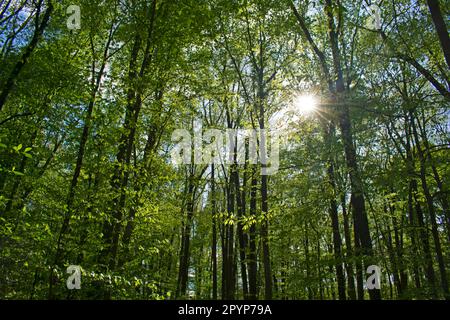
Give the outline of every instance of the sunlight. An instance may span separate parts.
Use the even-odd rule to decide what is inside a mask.
[[[311,94],[305,94],[296,95],[291,102],[287,104],[282,108],[273,114],[269,119],[269,124],[273,130],[275,130],[281,133],[285,133],[290,132],[301,119],[310,115],[318,110],[319,101],[317,97]]]
[[[317,107],[317,100],[315,96],[311,95],[301,95],[294,98],[294,105],[295,109],[299,111],[302,115],[307,115],[315,111]]]

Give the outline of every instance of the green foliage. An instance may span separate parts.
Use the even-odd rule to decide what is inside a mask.
[[[444,276],[448,273],[450,224],[449,211],[448,99],[429,82],[430,75],[439,83],[448,83],[449,73],[428,9],[419,2],[399,0],[381,3],[383,35],[364,26],[369,14],[362,2],[341,1],[328,8],[325,1],[292,1],[312,38],[307,37],[287,1],[263,0],[157,1],[153,10],[154,1],[78,0],[81,11],[81,30],[66,29],[66,9],[73,1],[57,1],[49,23],[23,68],[15,75],[13,87],[0,111],[0,299],[136,299],[213,298],[213,261],[217,261],[218,296],[225,298],[223,283],[234,283],[233,298],[244,298],[242,264],[250,275],[251,255],[256,259],[258,298],[264,298],[264,289],[269,285],[263,271],[270,264],[275,299],[338,299],[337,268],[343,266],[346,294],[350,298],[349,284],[372,263],[382,268],[382,298],[397,299],[433,299],[445,297]],[[277,116],[282,122],[279,172],[268,177],[268,210],[264,213],[261,165],[216,163],[213,182],[211,164],[174,165],[171,160],[173,130],[183,128],[193,133],[201,121],[203,129],[258,128],[262,124],[271,129]],[[16,8],[16,1],[0,4],[2,14],[12,14],[9,20],[0,15],[0,94],[33,36],[37,2],[26,2],[25,8]],[[355,234],[355,175],[361,180],[373,253],[361,252]],[[343,93],[329,92],[336,74],[326,10],[334,17],[345,89]],[[320,104],[312,114],[302,114],[293,105],[294,96],[304,93],[314,94]],[[349,161],[342,126],[342,110],[348,107],[355,158]],[[82,266],[82,290],[66,289],[67,266]],[[340,248],[335,247],[332,208],[336,209]],[[322,54],[331,75],[328,80],[311,40]],[[182,271],[187,272],[186,292],[180,292]],[[428,79],[410,60],[417,62],[429,72]],[[29,21],[20,20],[25,9],[32,15]],[[241,256],[240,229],[245,240]],[[429,268],[435,273],[435,284],[430,279]],[[227,276],[227,261],[234,274]],[[215,237],[216,257],[211,253]],[[353,176],[352,160],[358,172]],[[440,252],[445,270],[438,261]],[[252,191],[252,177],[257,182]],[[256,251],[251,252],[252,238]]]

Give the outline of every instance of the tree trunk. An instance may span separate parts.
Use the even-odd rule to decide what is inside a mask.
[[[24,66],[26,65],[32,53],[37,45],[39,40],[48,24],[52,13],[54,9],[52,0],[48,1],[48,5],[41,22],[39,25],[39,20],[40,12],[42,5],[42,0],[39,3],[38,11],[36,15],[36,27],[32,38],[30,42],[26,47],[24,52],[11,71],[6,81],[0,94],[0,113],[10,93],[14,86],[15,82]]]
[[[439,0],[427,0],[427,2],[431,15],[433,22],[435,26],[444,56],[448,67],[450,68],[450,40],[447,27],[442,15],[439,4]]]
[[[357,162],[356,151],[354,145],[349,107],[346,103],[341,109],[339,113],[339,123],[343,141],[347,167],[350,178],[352,211],[355,223],[355,230],[358,234],[359,241],[361,246],[361,251],[365,264],[369,265],[372,264],[372,244],[365,204],[363,186]],[[338,100],[340,94],[344,93],[345,89],[343,75],[341,65],[341,57],[338,45],[338,34],[335,27],[332,0],[326,0],[325,10],[328,17],[328,29],[332,52],[334,69],[336,82],[335,86]],[[379,289],[369,290],[370,299],[381,299],[381,294]]]
[[[413,135],[416,143],[416,148],[418,152],[419,157],[420,169],[420,177],[423,191],[426,199],[432,230],[432,234],[434,242],[436,255],[437,257],[441,280],[441,285],[444,295],[448,299],[450,299],[448,284],[445,265],[439,235],[436,219],[435,209],[433,202],[433,198],[430,192],[426,179],[425,157],[424,156],[421,145],[421,142],[418,135],[413,114],[410,111],[410,120],[412,128]]]
[[[69,231],[70,220],[73,214],[73,203],[75,199],[75,194],[84,159],[84,155],[91,125],[93,112],[96,99],[107,62],[109,49],[112,38],[113,27],[112,26],[103,52],[102,61],[100,69],[96,77],[95,64],[95,58],[94,45],[91,37],[91,42],[93,59],[92,64],[92,88],[91,95],[86,114],[82,133],[80,138],[80,142],[78,150],[77,159],[70,186],[66,202],[66,209],[63,222],[59,232],[53,264],[50,273],[49,294],[49,299],[53,299],[53,281],[54,267],[59,265],[63,250],[62,245],[65,234]]]
[[[339,228],[339,224],[338,211],[336,197],[336,186],[334,168],[334,162],[331,155],[329,155],[328,168],[327,167],[328,182],[331,188],[330,205],[329,211],[332,223],[333,245],[335,264],[336,276],[338,284],[338,292],[339,300],[346,300],[345,287],[345,281],[343,269],[342,264],[342,259],[341,248],[342,242]],[[325,144],[329,150],[333,150],[331,144],[334,136],[334,127],[332,123],[325,131]]]
[[[111,222],[107,221],[105,223],[103,232],[106,245],[106,249],[102,255],[106,257],[105,264],[111,270],[115,268],[120,236],[122,229],[122,222],[123,214],[126,198],[126,190],[129,178],[129,171],[128,167],[130,163],[132,150],[135,138],[138,120],[142,104],[143,87],[140,83],[148,70],[151,61],[152,55],[150,51],[153,41],[152,40],[156,10],[156,4],[157,0],[153,0],[150,9],[150,20],[149,20],[145,47],[142,62],[138,71],[136,64],[141,46],[142,41],[140,33],[135,35],[130,60],[128,78],[130,82],[130,86],[127,93],[127,108],[123,128],[124,130],[119,141],[119,149],[116,158],[117,161],[115,171],[111,181],[111,185],[116,194],[113,199],[111,205],[113,209]]]
[[[247,243],[246,234],[244,234],[242,220],[245,214],[245,206],[241,191],[240,190],[239,174],[235,165],[233,171],[233,178],[235,185],[235,189],[237,206],[238,220],[237,229],[239,245],[239,253],[241,272],[242,283],[243,291],[243,295],[244,299],[248,299],[248,284],[246,262],[246,251]]]
[[[346,196],[344,191],[341,195],[341,202],[343,214],[344,226],[344,234],[346,246],[346,264],[345,262],[347,276],[348,290],[348,294],[350,299],[355,300],[357,299],[355,288],[355,284],[353,268],[353,264],[350,259],[353,257],[353,252],[351,242],[352,242],[351,237],[348,214],[346,208]]]
[[[435,162],[431,154],[431,150],[425,129],[425,119],[423,119],[423,125],[421,125],[419,121],[417,123],[420,129],[422,142],[424,143],[425,150],[424,152],[428,160],[432,170],[434,179],[435,179],[439,192],[439,198],[442,205],[445,222],[447,229],[447,239],[450,244],[450,213],[448,201],[448,191],[444,186],[441,178],[436,167]]]
[[[185,297],[188,283],[188,277],[190,254],[190,238],[191,234],[192,222],[194,210],[194,171],[193,167],[191,167],[189,176],[187,181],[188,185],[186,197],[186,219],[182,231],[180,254],[179,269],[178,283],[177,290],[177,297]]]
[[[216,216],[215,183],[215,171],[214,162],[211,165],[211,195],[212,217],[212,242],[211,246],[212,270],[212,299],[217,301],[217,241],[216,220]]]
[[[309,244],[308,223],[309,222],[305,221],[304,232],[305,232],[304,249],[305,253],[306,275],[306,286],[308,294],[308,298],[309,300],[313,300],[314,299],[314,295],[313,291],[311,287],[311,268],[310,263]]]
[[[257,266],[256,243],[256,221],[253,221],[249,229],[249,250],[248,261],[249,269],[248,267],[249,283],[249,299],[253,300],[257,300]],[[256,198],[257,192],[256,166],[252,164],[252,172],[250,194],[250,216],[256,220],[257,200]]]

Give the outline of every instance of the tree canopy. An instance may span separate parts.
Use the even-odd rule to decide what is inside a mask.
[[[0,0],[0,299],[254,299],[449,299],[450,231],[450,158],[449,154],[450,44],[448,29],[449,6],[444,1],[254,0],[60,0]],[[68,266],[80,266],[82,288],[72,291],[66,284]]]

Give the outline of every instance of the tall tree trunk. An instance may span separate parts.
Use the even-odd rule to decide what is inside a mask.
[[[398,281],[394,281],[397,289],[398,297],[402,297],[403,293],[407,290],[408,284],[408,278],[405,269],[403,258],[403,242],[402,235],[399,235],[399,229],[403,230],[403,216],[402,219],[402,225],[398,226],[397,220],[395,216],[395,207],[393,203],[389,203],[389,210],[394,233],[395,249],[396,261],[399,278]]]
[[[316,240],[316,244],[317,262],[316,260],[317,268],[317,277],[319,284],[319,296],[320,300],[323,300],[324,298],[324,294],[322,278],[322,274],[321,261],[320,256],[321,258],[320,239],[320,235],[317,231],[316,235],[317,239]]]
[[[269,237],[268,233],[269,228],[268,215],[268,197],[267,182],[268,178],[264,169],[267,161],[266,138],[267,138],[265,130],[265,106],[264,108],[266,94],[264,88],[264,83],[263,54],[262,42],[260,45],[260,66],[258,70],[258,93],[259,117],[260,139],[260,152],[263,170],[261,177],[261,201],[262,221],[260,230],[262,246],[264,271],[265,287],[265,299],[268,300],[272,299],[272,276],[269,245]]]
[[[256,221],[257,199],[256,200],[257,192],[257,182],[256,175],[257,173],[255,165],[252,165],[251,179],[250,194],[250,217],[252,217],[252,222],[249,229],[249,248],[248,261],[249,269],[248,267],[249,283],[249,299],[253,300],[257,299],[257,266],[256,243]]]
[[[423,249],[424,252],[426,276],[430,287],[433,298],[437,298],[437,294],[435,285],[436,281],[431,252],[427,230],[427,228],[424,222],[424,217],[422,209],[420,203],[419,195],[417,185],[417,181],[413,178],[411,182],[412,186],[412,193],[415,204],[416,216],[418,223],[419,230],[419,234]]]
[[[416,147],[418,154],[419,158],[420,170],[420,177],[423,191],[426,199],[428,210],[430,217],[431,226],[433,239],[434,240],[435,250],[439,268],[441,280],[441,285],[444,295],[448,299],[450,299],[448,284],[445,265],[440,241],[438,228],[437,226],[435,210],[433,202],[433,198],[431,194],[427,183],[426,178],[425,158],[423,152],[415,123],[415,118],[412,112],[410,112],[410,118],[413,135],[416,143]]]
[[[130,208],[126,225],[122,239],[123,252],[119,259],[118,266],[121,267],[129,257],[129,247],[135,223],[134,221],[137,210],[142,204],[141,190],[151,182],[150,178],[143,181],[139,181],[138,176],[141,174],[145,176],[147,172],[151,172],[151,157],[158,144],[157,131],[154,124],[151,124],[147,132],[147,139],[142,160],[142,166],[139,171],[134,173],[134,177],[137,182],[134,188],[134,203]],[[157,90],[155,100],[160,102],[163,96],[163,90]],[[137,167],[136,154],[135,157],[135,167]],[[136,148],[134,145],[134,153],[136,153]]]
[[[346,208],[346,196],[344,191],[341,195],[341,204],[343,213],[344,229],[344,234],[346,246],[346,264],[345,262],[347,276],[348,290],[348,294],[350,299],[355,300],[357,299],[355,288],[355,284],[353,268],[353,264],[351,260],[353,257],[353,252],[351,242],[352,242],[351,237],[348,214]]]
[[[63,222],[58,234],[58,238],[52,267],[51,267],[49,279],[49,299],[53,299],[53,285],[54,267],[59,265],[63,250],[62,245],[65,234],[69,231],[69,226],[70,220],[73,214],[73,205],[75,198],[75,193],[83,163],[86,146],[89,137],[89,133],[91,126],[93,112],[96,99],[104,73],[108,57],[109,48],[112,40],[114,27],[111,26],[109,34],[103,53],[101,66],[96,76],[95,64],[96,66],[94,45],[92,35],[90,39],[92,52],[92,71],[91,95],[87,109],[82,133],[80,138],[80,142],[77,155],[77,159],[70,186],[66,202],[66,207]]]
[[[388,254],[391,266],[392,266],[392,270],[393,278],[397,291],[399,295],[402,293],[402,289],[400,280],[398,262],[398,257],[396,256],[396,252],[394,249],[391,229],[389,225],[389,220],[384,219],[384,223],[386,224],[386,233],[387,237],[385,237]],[[383,208],[387,218],[389,214],[387,207],[387,204],[385,204]],[[391,286],[391,281],[389,281],[389,282]],[[392,292],[391,294],[391,300],[392,298]]]
[[[140,33],[135,34],[130,60],[128,78],[130,82],[127,94],[127,105],[125,119],[121,136],[119,142],[119,149],[116,158],[117,163],[114,174],[111,181],[111,185],[116,194],[112,200],[111,207],[114,208],[112,214],[112,221],[106,221],[104,227],[104,236],[106,247],[102,256],[106,256],[105,263],[111,270],[115,268],[120,236],[122,229],[122,222],[123,214],[126,198],[126,190],[128,183],[130,170],[127,167],[129,166],[139,117],[142,104],[143,86],[142,81],[148,70],[152,57],[151,48],[153,44],[153,34],[157,0],[153,0],[150,6],[150,16],[146,38],[146,43],[142,60],[139,71],[136,64],[141,46],[142,41]]]
[[[362,260],[361,253],[361,245],[360,238],[358,230],[359,227],[354,214],[353,216],[353,226],[355,246],[354,248],[355,266],[356,270],[357,290],[357,294],[358,300],[364,300],[364,285],[365,281],[363,277],[363,273],[364,273]],[[352,205],[352,201],[350,200],[351,205]]]
[[[52,13],[54,9],[53,2],[50,0],[48,1],[48,5],[41,22],[39,23],[40,14],[43,4],[43,0],[39,0],[38,9],[36,14],[35,23],[36,27],[34,31],[32,39],[26,47],[20,59],[16,63],[7,78],[6,81],[2,87],[3,88],[0,94],[0,113],[10,93],[14,86],[15,82],[24,66],[26,65],[30,57],[49,22]]]
[[[224,287],[225,287],[223,299],[228,300],[234,299],[234,280],[233,282],[234,274],[234,227],[233,222],[229,221],[224,224],[225,234],[225,248],[223,249],[225,254],[225,259],[223,263],[224,267],[223,271],[224,283]],[[231,173],[227,185],[227,219],[231,219],[235,209],[234,203],[235,199],[235,192],[233,184],[231,178]]]
[[[344,104],[339,111],[339,123],[343,141],[346,160],[348,171],[350,177],[352,212],[354,216],[355,223],[355,227],[361,246],[361,251],[365,264],[370,265],[372,261],[373,250],[365,204],[363,188],[363,184],[359,170],[353,138],[349,107],[347,104]],[[338,45],[338,36],[334,21],[334,12],[332,0],[326,0],[325,10],[328,17],[328,29],[332,52],[334,69],[336,82],[335,87],[336,87],[337,99],[339,99],[339,95],[343,94],[345,90],[344,82],[341,64],[341,57]],[[381,294],[379,289],[373,289],[368,291],[371,299],[381,299]]]
[[[339,225],[337,204],[334,193],[330,201],[330,214],[332,222],[333,243],[335,264],[336,274],[338,285],[338,292],[339,300],[346,300],[345,287],[345,281],[342,264],[341,244],[341,237],[339,229]],[[328,174],[331,179],[332,175],[334,177],[334,168],[332,163],[330,163],[328,169]],[[334,179],[331,183],[333,188],[335,189],[335,184]]]
[[[244,299],[248,299],[248,283],[246,263],[246,251],[247,243],[246,234],[244,234],[242,220],[245,214],[245,204],[240,189],[239,174],[237,170],[237,166],[235,164],[233,171],[233,179],[235,184],[235,188],[237,207],[238,218],[237,229],[239,245],[239,253],[241,272],[243,295]]]
[[[314,293],[311,287],[311,267],[310,263],[309,244],[309,243],[308,222],[306,221],[305,220],[304,227],[305,237],[304,244],[306,271],[306,286],[308,294],[308,299],[313,301],[314,297]]]
[[[339,300],[346,300],[345,287],[345,281],[343,269],[342,264],[342,259],[341,248],[342,242],[339,228],[339,224],[338,211],[336,197],[337,192],[335,179],[334,166],[334,162],[331,155],[329,155],[328,168],[327,167],[328,182],[331,188],[330,202],[330,206],[329,211],[332,223],[333,245],[335,264],[336,276],[338,284],[338,292]],[[325,129],[325,145],[327,146],[328,150],[332,150],[332,140],[334,136],[334,128],[333,124],[329,124],[328,128]]]
[[[217,300],[217,241],[216,220],[217,222],[216,216],[215,181],[215,167],[213,162],[211,165],[211,195],[212,217],[212,242],[211,246],[212,266],[212,299]]]
[[[448,201],[448,196],[449,192],[444,186],[441,178],[439,174],[433,158],[431,152],[432,152],[429,143],[425,129],[425,119],[423,119],[423,124],[422,126],[418,120],[417,122],[418,126],[421,133],[421,139],[424,145],[425,149],[423,153],[425,154],[433,173],[433,176],[436,182],[439,192],[439,198],[442,205],[445,222],[447,229],[447,239],[450,244],[450,213]],[[421,115],[424,117],[424,114]]]
[[[189,269],[190,251],[190,240],[194,207],[194,165],[191,165],[190,171],[187,183],[188,183],[186,198],[186,217],[184,225],[182,229],[181,246],[180,251],[179,270],[177,292],[177,297],[185,297],[188,284]]]
[[[435,26],[444,56],[448,67],[450,68],[450,40],[448,32],[448,29],[444,20],[440,9],[439,0],[427,0],[427,2],[432,19]]]
[[[409,178],[409,187],[410,193],[409,197],[410,209],[410,220],[412,224],[413,231],[418,227],[418,234],[424,253],[425,274],[431,290],[432,296],[437,299],[437,294],[435,286],[435,275],[427,231],[425,224],[422,209],[418,197],[418,190],[415,171],[415,163],[412,151],[411,140],[413,135],[411,125],[410,114],[404,111],[405,122],[404,124],[405,128],[406,144],[405,142],[406,161],[406,165]],[[416,279],[416,287],[419,283]],[[413,213],[415,208],[415,216]]]
[[[413,258],[412,261],[413,275],[416,289],[421,288],[421,280],[419,266],[417,259],[413,259],[420,254],[418,241],[418,235],[416,231],[417,225],[417,221],[416,217],[414,213],[413,194],[413,187],[412,178],[408,178],[410,179],[408,190],[408,214],[410,227],[411,249]]]

